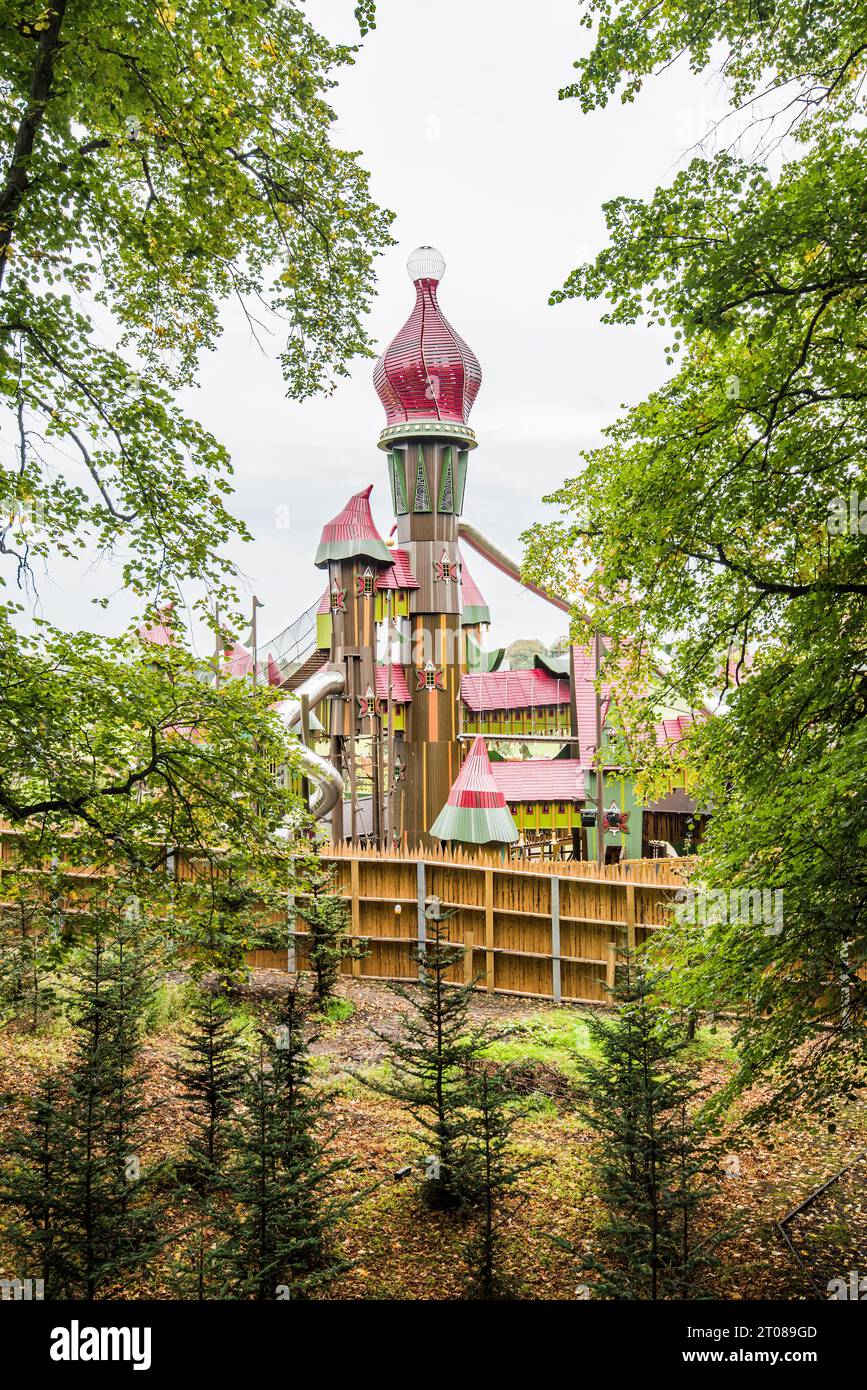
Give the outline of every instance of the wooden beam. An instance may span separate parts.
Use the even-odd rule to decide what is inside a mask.
[[[354,940],[358,940],[360,936],[360,876],[359,861],[356,857],[350,861],[351,920],[351,933]],[[359,976],[361,972],[361,960],[353,958],[351,962],[351,969],[353,976]]]
[[[630,883],[626,885],[626,913],[627,943],[629,951],[634,951],[636,946],[636,925],[635,902],[635,885]]]
[[[426,867],[424,860],[418,860],[416,866],[417,888],[417,935],[416,940],[419,953],[424,950],[426,939]],[[423,967],[420,960],[418,973],[419,978],[423,978]]]
[[[485,869],[485,914],[486,968],[486,987],[488,992],[492,993],[494,989],[494,971],[495,967],[494,948],[494,913],[493,898],[494,882],[492,869]]]
[[[552,991],[555,1002],[559,1004],[562,1000],[561,957],[560,924],[560,879],[556,876],[551,877],[551,944],[552,966]]]

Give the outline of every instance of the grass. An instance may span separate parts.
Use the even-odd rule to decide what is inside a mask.
[[[580,1058],[599,1059],[599,1048],[592,1040],[586,1019],[573,1008],[545,1011],[527,1019],[506,1025],[492,1044],[482,1054],[492,1060],[503,1064],[531,1060],[555,1067],[574,1080],[581,1074],[578,1064]],[[685,1056],[697,1066],[713,1058],[733,1064],[737,1056],[731,1042],[731,1028],[714,1026],[698,1028],[696,1039],[686,1048]]]
[[[187,981],[163,981],[158,986],[148,1004],[144,1020],[144,1034],[149,1037],[155,1037],[168,1033],[174,1033],[187,1018],[191,996],[191,988]]]
[[[555,1009],[506,1026],[495,1041],[484,1050],[483,1055],[491,1060],[504,1063],[532,1060],[557,1068],[573,1079],[578,1075],[578,1058],[598,1055],[585,1019],[573,1009]]]
[[[348,999],[337,996],[333,996],[325,1001],[319,1011],[321,1018],[326,1022],[332,1025],[336,1025],[346,1022],[355,1012],[355,1005]]]

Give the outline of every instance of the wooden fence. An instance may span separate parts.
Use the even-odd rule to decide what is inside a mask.
[[[410,981],[418,978],[418,949],[431,930],[429,911],[437,904],[448,915],[442,930],[449,940],[466,948],[460,972],[486,990],[565,1001],[604,1002],[613,979],[616,947],[639,945],[667,921],[674,893],[685,883],[693,863],[691,859],[632,860],[602,867],[584,861],[504,859],[484,852],[472,856],[462,851],[361,849],[344,844],[324,848],[323,859],[334,867],[336,892],[349,903],[351,936],[368,944],[366,957],[343,964],[346,972],[359,977]],[[62,869],[57,905],[69,916],[86,915],[89,890],[101,876],[90,868]],[[295,917],[294,945],[287,951],[251,951],[246,958],[253,968],[306,969],[308,933],[303,917]],[[16,871],[16,833],[0,823],[0,900],[6,872]],[[174,872],[180,879],[195,875],[195,868],[182,853],[174,858]]]
[[[390,853],[342,846],[326,850],[324,858],[334,865],[337,892],[349,902],[352,938],[368,941],[369,955],[344,967],[358,977],[412,980],[418,977],[417,951],[432,928],[427,912],[438,904],[449,915],[442,928],[449,940],[466,948],[462,969],[465,980],[477,979],[486,990],[565,1001],[604,1002],[613,977],[616,947],[639,945],[667,921],[674,892],[685,883],[692,861],[685,859],[635,860],[602,868],[592,863],[568,861],[504,861],[496,856],[427,851]],[[307,934],[300,918],[296,930],[296,966],[304,970]],[[285,955],[265,960],[266,953],[257,953],[253,964],[285,964]]]

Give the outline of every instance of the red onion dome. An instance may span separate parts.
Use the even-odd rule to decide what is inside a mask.
[[[445,269],[444,257],[434,248],[426,246],[416,249],[408,259],[407,270],[416,287],[416,304],[407,322],[377,362],[374,372],[374,385],[386,411],[387,428],[411,422],[444,422],[465,426],[481,383],[481,368],[476,356],[445,319],[437,300],[437,288]]]

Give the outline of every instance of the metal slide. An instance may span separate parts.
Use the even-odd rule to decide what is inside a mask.
[[[342,798],[344,787],[342,775],[329,761],[301,743],[299,750],[299,765],[302,772],[314,785],[315,791],[311,801],[311,813],[317,820],[325,817]],[[345,677],[340,670],[325,668],[306,681],[289,697],[277,704],[276,709],[289,730],[296,731],[301,722],[301,695],[307,695],[311,712],[325,697],[343,694]]]
[[[459,521],[459,539],[468,544],[490,563],[516,581],[524,588],[535,594],[562,611],[572,614],[574,605],[564,598],[522,579],[520,562],[515,559],[504,551],[469,522],[463,520]]]

